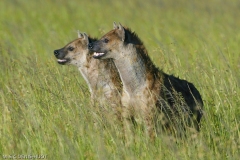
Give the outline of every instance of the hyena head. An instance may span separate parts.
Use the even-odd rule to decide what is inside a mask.
[[[90,43],[89,43],[88,47],[93,53],[94,51],[93,57],[97,59],[110,59],[108,58],[116,59],[121,50],[122,46],[123,47],[125,39],[125,31],[124,27],[121,24],[117,25],[114,21],[114,29],[110,31],[97,41]]]
[[[57,62],[62,65],[66,64],[70,64],[75,65],[79,67],[83,65],[86,62],[89,52],[88,48],[89,40],[88,36],[84,33],[79,33],[78,31],[78,38],[71,42],[67,44],[67,45],[60,49],[54,50],[54,54],[57,59]]]

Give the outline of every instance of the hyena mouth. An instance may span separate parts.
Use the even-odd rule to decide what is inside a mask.
[[[93,57],[97,59],[98,59],[105,55],[105,53],[102,53],[94,52]]]
[[[58,63],[63,65],[67,63],[69,61],[66,59],[57,59],[57,61]]]

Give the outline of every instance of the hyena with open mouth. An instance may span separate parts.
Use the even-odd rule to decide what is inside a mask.
[[[105,60],[100,61],[93,58],[93,53],[88,48],[89,42],[93,42],[97,39],[89,37],[84,33],[78,33],[78,38],[69,43],[61,49],[54,50],[54,54],[57,59],[57,62],[62,65],[68,64],[72,65],[77,66],[83,77],[87,83],[91,94],[91,98],[92,102],[97,103],[101,106],[109,105],[111,107],[116,107],[120,106],[120,96],[122,87],[120,78],[116,68],[114,64],[111,59]]]
[[[165,126],[178,126],[180,121],[185,125],[195,128],[199,131],[199,125],[202,114],[203,101],[200,94],[193,84],[186,81],[165,73],[157,68],[153,63],[147,53],[147,51],[142,42],[135,33],[128,29],[123,27],[121,24],[117,25],[114,22],[114,29],[110,31],[97,41],[90,43],[88,47],[93,52],[95,52],[93,57],[97,59],[113,59],[114,63],[118,70],[123,84],[123,91],[121,101],[124,109],[123,116],[127,120],[125,125],[128,125],[128,120],[130,116],[140,120],[140,123],[144,123],[146,127],[146,133],[153,139],[156,135],[154,129],[156,116],[162,112],[166,120]],[[127,126],[125,130],[130,130]]]

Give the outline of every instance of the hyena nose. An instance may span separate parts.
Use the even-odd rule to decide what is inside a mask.
[[[60,55],[59,54],[58,50],[54,50],[54,55],[56,56]]]
[[[88,45],[88,49],[93,49],[93,47],[92,43],[89,43]]]

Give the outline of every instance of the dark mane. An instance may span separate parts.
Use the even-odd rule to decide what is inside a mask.
[[[137,53],[141,56],[144,61],[144,62],[147,67],[147,72],[149,72],[153,75],[155,76],[159,75],[160,71],[161,72],[154,64],[148,54],[148,52],[143,43],[136,33],[131,31],[131,29],[127,28],[124,27],[125,31],[125,43],[128,44],[130,43],[135,45],[136,49],[137,49]]]
[[[88,34],[89,43],[91,43],[98,40],[98,38],[92,37],[89,35]]]
[[[88,52],[87,61],[90,63],[91,60],[95,58],[91,57],[93,56],[93,52],[91,51]],[[91,43],[97,41],[98,39],[94,37],[92,37],[89,35],[88,34],[89,43]]]
[[[125,36],[126,40],[125,38],[125,43],[131,43],[135,45],[143,45],[143,43],[135,32],[131,31],[131,29],[126,27],[124,27],[125,32]]]

